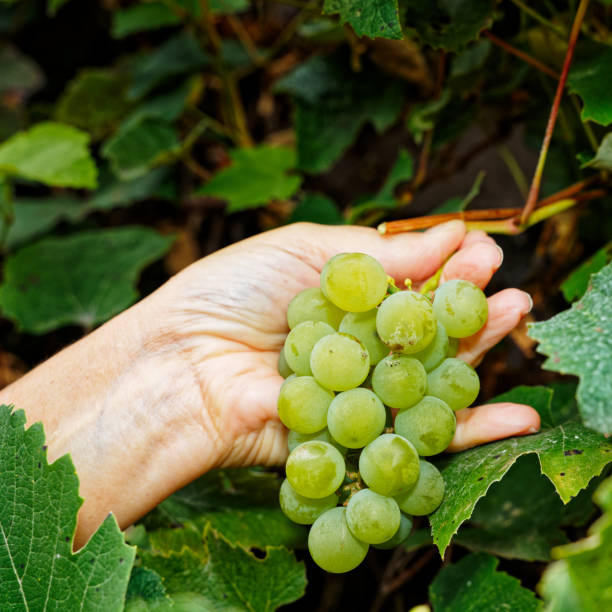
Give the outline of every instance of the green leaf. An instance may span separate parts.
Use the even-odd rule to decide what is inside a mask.
[[[144,119],[159,119],[168,122],[173,121],[179,117],[187,103],[187,99],[192,89],[192,82],[189,78],[182,86],[176,87],[169,91],[149,99],[139,105],[130,116],[126,118],[126,122],[137,121]]]
[[[180,147],[177,131],[170,123],[160,119],[139,117],[123,123],[119,129],[104,145],[101,154],[109,160],[116,174],[123,180],[133,179],[144,175],[153,167],[168,159],[168,155],[176,153]]]
[[[323,195],[317,194],[307,194],[293,211],[288,221],[290,223],[305,221],[323,224],[334,225],[343,224],[344,220],[340,211],[334,202],[329,198]]]
[[[553,557],[560,560],[548,567],[543,576],[538,589],[547,602],[546,610],[552,612],[598,612],[612,608],[612,591],[610,587],[610,577],[612,573],[612,478],[609,478],[597,491],[595,498],[604,511],[603,516],[590,527],[588,537],[553,550]]]
[[[74,79],[70,82],[60,98],[55,109],[55,117],[58,121],[69,124],[82,129],[90,133],[93,139],[99,140],[114,130],[119,122],[129,111],[131,104],[126,98],[128,83],[127,75],[111,69],[89,69],[83,71]]]
[[[180,15],[167,5],[162,2],[146,2],[133,5],[127,8],[114,11],[111,33],[114,38],[123,38],[135,33],[148,30],[155,30],[166,26],[175,25],[181,22]]]
[[[166,252],[172,240],[147,228],[123,227],[115,229],[87,231],[68,236],[47,238],[21,249],[6,258],[3,283],[0,287],[0,306],[7,317],[15,321],[21,330],[39,334],[69,324],[79,324],[87,328],[107,320],[134,302],[139,296],[134,286],[141,270]]]
[[[433,129],[437,121],[439,114],[450,101],[450,90],[444,89],[439,97],[420,104],[413,106],[407,120],[407,129],[412,135],[416,143],[420,144],[423,140],[425,133]]]
[[[24,55],[16,48],[9,46],[0,47],[0,94],[11,92],[17,93],[21,96],[29,95],[39,89],[44,84],[44,76],[38,65],[30,58]]]
[[[611,242],[599,250],[591,257],[575,269],[561,285],[561,289],[566,300],[570,303],[576,299],[582,297],[588,288],[591,275],[597,273],[612,260],[612,242]]]
[[[209,0],[209,6],[212,14],[223,15],[231,14],[248,10],[250,6],[249,0]]]
[[[583,101],[583,106],[581,114],[582,121],[591,120],[603,125],[612,124],[612,98],[609,87],[609,71],[612,60],[612,47],[605,45],[597,45],[594,52],[590,52],[583,57],[575,60],[571,68],[567,81],[570,91],[579,95]]]
[[[371,38],[379,37],[393,39],[401,39],[403,35],[399,15],[397,0],[381,0],[374,2],[367,0],[325,0],[323,9],[323,13],[330,14],[339,14],[341,23],[349,23],[358,36],[367,36]]]
[[[530,405],[539,412],[543,424],[538,434],[498,441],[443,458],[437,462],[448,485],[444,501],[437,511],[429,516],[435,543],[442,554],[461,524],[470,517],[478,500],[485,495],[492,484],[500,480],[521,455],[536,453],[543,473],[550,479],[565,504],[591,481],[612,459],[612,443],[603,436],[585,427],[576,416],[573,397],[573,385],[555,387],[555,392],[544,387],[518,387],[507,393],[494,398],[492,402],[514,402]]]
[[[154,552],[138,551],[145,567],[152,569],[161,576],[170,595],[187,591],[201,595],[209,602],[211,610],[249,610],[253,612],[271,612],[281,605],[293,602],[303,595],[306,584],[304,565],[296,561],[292,553],[283,548],[269,547],[265,548],[266,556],[260,560],[240,546],[235,547],[209,529],[197,549],[184,545],[178,550],[166,550]]]
[[[401,0],[400,7],[405,15],[405,27],[416,32],[423,43],[450,51],[458,51],[471,41],[476,39],[481,31],[492,24],[495,7],[495,2],[491,0]]]
[[[0,409],[0,488],[3,502],[0,506],[0,609],[4,611],[41,610],[63,612],[67,610],[118,611],[122,609],[135,549],[126,545],[114,517],[110,514],[84,547],[76,554],[72,554],[72,543],[75,531],[77,513],[82,501],[78,496],[78,479],[71,458],[67,454],[48,465],[42,424],[38,423],[25,430],[26,417],[23,411],[11,412],[11,408],[3,405]]]
[[[601,170],[612,171],[612,131],[604,136],[594,157],[585,163],[583,163],[581,167],[592,167]]]
[[[164,537],[193,538],[194,533],[200,538],[210,525],[231,543],[247,547],[285,546],[291,548],[305,548],[306,529],[291,522],[280,510],[278,498],[281,481],[277,474],[249,469],[212,471],[182,489],[160,504],[158,508],[148,515],[144,521],[147,528],[166,528]]]
[[[47,0],[47,14],[52,17],[56,15],[57,11],[65,4],[70,0]]]
[[[538,600],[533,592],[521,586],[520,581],[504,572],[496,570],[499,560],[490,555],[478,553],[465,557],[457,563],[444,567],[429,586],[430,599],[434,612],[465,612],[469,611],[488,612],[498,612],[502,610],[510,610],[514,612],[530,612],[542,609],[542,602]]]
[[[577,398],[581,415],[587,426],[602,433],[612,433],[612,405],[609,400],[612,395],[612,297],[612,263],[591,277],[589,287],[581,300],[573,304],[571,308],[555,316],[547,321],[534,324],[530,327],[529,335],[540,343],[537,351],[549,357],[542,366],[546,369],[564,373],[577,375],[580,379]]]
[[[194,38],[186,33],[181,33],[163,44],[150,53],[140,58],[133,67],[132,84],[127,95],[133,99],[141,98],[147,94],[167,79],[195,72],[209,62],[209,57],[204,53]]]
[[[371,122],[377,131],[381,132],[391,126],[399,116],[404,102],[404,85],[397,80],[390,78],[368,64],[357,75],[351,71],[348,59],[344,54],[338,53],[332,56],[316,56],[302,64],[276,84],[275,90],[294,96],[297,106],[295,121],[297,136],[298,167],[306,172],[317,173],[326,170],[337,161],[353,142],[365,124]]]
[[[133,568],[127,588],[126,598],[126,602],[137,598],[149,602],[170,602],[170,599],[162,582],[161,577],[152,570],[138,566]]]
[[[229,153],[233,163],[218,172],[212,179],[195,193],[202,195],[208,195],[227,200],[228,204],[227,212],[232,212],[265,205],[272,200],[283,200],[291,197],[301,185],[301,177],[287,173],[295,167],[295,156],[292,150],[284,147],[262,145],[257,147],[245,149],[235,149]]]
[[[550,481],[541,474],[535,455],[527,455],[518,459],[501,481],[493,484],[487,492],[486,496],[480,499],[473,512],[468,525],[461,528],[455,538],[455,542],[473,550],[491,553],[501,557],[546,561],[550,559],[550,550],[553,546],[568,542],[565,534],[560,528],[564,518],[564,506]]]
[[[449,76],[454,79],[462,79],[471,73],[482,70],[483,67],[492,47],[490,40],[484,39],[475,43],[458,54],[452,60],[450,74]]]
[[[0,144],[0,173],[16,176],[41,182],[51,186],[95,188],[97,183],[97,171],[88,149],[89,136],[74,127],[54,122],[44,122],[36,125],[25,131],[17,134]]]

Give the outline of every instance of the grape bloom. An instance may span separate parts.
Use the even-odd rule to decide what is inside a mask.
[[[320,288],[308,288],[294,297],[286,314],[290,330],[279,358],[279,371],[286,380],[279,393],[278,410],[281,421],[290,429],[286,478],[280,490],[280,508],[295,523],[311,525],[308,544],[311,557],[323,569],[334,574],[350,571],[364,560],[370,545],[384,549],[400,545],[410,534],[413,516],[428,515],[443,502],[445,483],[440,471],[427,459],[445,450],[453,439],[456,426],[455,412],[472,404],[479,392],[479,378],[471,367],[456,357],[459,339],[477,333],[486,322],[488,314],[486,298],[477,286],[465,280],[451,280],[438,287],[433,300],[413,290],[399,291],[390,281],[380,263],[364,253],[342,253],[331,258],[322,269]]]

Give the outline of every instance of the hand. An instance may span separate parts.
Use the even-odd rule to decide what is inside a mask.
[[[282,464],[287,455],[286,430],[278,420],[276,405],[282,379],[277,371],[277,359],[288,331],[285,313],[290,300],[301,290],[318,285],[320,272],[325,262],[337,252],[362,251],[376,257],[401,286],[407,277],[417,286],[437,271],[445,261],[442,279],[465,278],[484,288],[503,260],[502,251],[489,236],[477,230],[466,234],[462,222],[451,222],[422,233],[383,237],[373,229],[358,227],[334,227],[300,224],[277,229],[236,244],[195,263],[169,282],[156,297],[166,304],[163,319],[167,327],[162,335],[175,340],[199,388],[198,401],[190,407],[194,419],[201,424],[205,439],[216,441],[216,466],[237,466],[255,464]],[[449,450],[456,451],[505,437],[535,432],[540,427],[537,411],[525,405],[502,403],[461,410],[457,414],[457,430]],[[489,298],[489,320],[479,334],[461,341],[458,357],[475,366],[489,349],[511,331],[531,308],[531,298],[519,289],[507,289]]]

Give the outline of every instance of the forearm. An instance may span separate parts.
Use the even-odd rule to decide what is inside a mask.
[[[49,462],[70,452],[80,481],[80,494],[85,500],[78,519],[76,544],[81,546],[110,511],[114,512],[121,526],[127,526],[175,490],[215,464],[217,454],[214,428],[207,423],[205,411],[193,408],[203,401],[188,364],[180,360],[180,350],[169,355],[169,348],[150,336],[144,322],[151,320],[150,303],[146,300],[112,320],[80,341],[67,348],[0,392],[0,403],[13,404],[26,412],[28,426],[40,420],[45,427]]]

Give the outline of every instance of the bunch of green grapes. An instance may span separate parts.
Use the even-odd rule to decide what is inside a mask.
[[[476,334],[486,322],[488,313],[486,297],[476,285],[464,280],[451,280],[438,287],[433,300],[413,290],[398,291],[377,260],[363,253],[342,253],[330,259],[322,270],[320,288],[305,289],[292,300],[286,313],[290,330],[279,358],[279,371],[285,378],[278,399],[279,418],[289,429],[286,477],[280,489],[280,506],[293,522],[311,526],[308,543],[311,556],[321,568],[334,573],[347,572],[359,565],[370,547],[390,548],[400,544],[410,535],[413,516],[427,515],[437,508],[444,497],[445,481],[436,467],[425,459],[444,451],[453,439],[456,426],[455,412],[472,404],[479,392],[479,378],[471,367],[455,357],[459,339]]]

